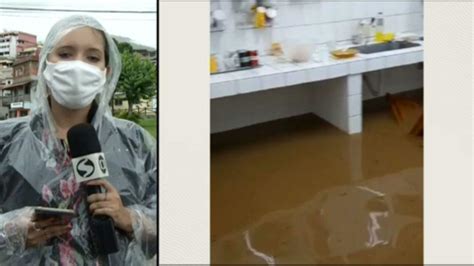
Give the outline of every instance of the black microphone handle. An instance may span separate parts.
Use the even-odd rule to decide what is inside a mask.
[[[87,197],[88,196],[89,196],[93,194],[96,194],[105,193],[105,189],[102,188],[102,186],[98,186],[99,185],[95,186],[86,186]]]
[[[97,186],[86,186],[87,197],[88,196],[95,194],[98,194],[105,193],[105,188],[101,187],[103,186],[95,185]],[[90,218],[95,219],[98,219],[103,220],[112,219],[111,218],[105,215],[97,215]],[[88,205],[89,207],[89,204]]]
[[[99,215],[93,216],[90,213],[90,225],[91,233],[93,237],[93,241],[95,244],[95,251],[99,256],[103,256],[107,254],[114,253],[118,251],[118,245],[115,233],[114,223],[112,218],[106,215]],[[100,193],[104,193],[105,189],[101,186],[86,186],[86,190],[87,196],[94,194]],[[111,237],[111,239],[105,239],[106,236]],[[86,205],[89,207],[89,204]]]

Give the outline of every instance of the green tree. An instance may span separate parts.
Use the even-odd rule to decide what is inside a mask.
[[[114,38],[113,39],[113,40],[119,51],[122,54],[127,51],[128,52],[133,53],[133,48],[129,43],[123,42],[121,43]],[[111,100],[109,104],[110,105],[112,110],[112,114],[115,114],[115,110],[114,105],[115,107],[114,101],[117,90],[117,88],[113,93]]]
[[[156,94],[156,66],[148,60],[144,59],[139,55],[132,52],[125,47],[124,51],[121,53],[122,59],[122,72],[117,85],[117,91],[124,93],[128,103],[128,115],[132,116],[133,105],[140,103],[140,99],[149,99]]]
[[[125,42],[121,43],[114,39],[114,41],[120,53],[125,53],[123,52],[127,51],[131,53],[133,53],[133,48],[130,44]]]

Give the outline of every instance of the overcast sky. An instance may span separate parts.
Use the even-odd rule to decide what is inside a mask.
[[[109,10],[146,11],[156,11],[156,0],[0,0],[0,7],[45,8],[68,9]],[[109,33],[130,38],[140,44],[156,48],[156,28],[157,14],[121,14],[99,13],[89,13],[99,20]],[[74,14],[70,12],[21,11],[5,10],[0,10],[0,29],[23,31],[37,35],[39,41],[43,41],[52,25],[60,18]]]

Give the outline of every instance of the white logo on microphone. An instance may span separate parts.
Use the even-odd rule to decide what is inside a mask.
[[[99,162],[100,171],[101,170],[103,174],[106,174],[107,170],[105,163],[105,160],[103,156],[101,154],[98,159],[99,159],[98,163]]]
[[[81,177],[86,178],[90,177],[94,173],[95,169],[94,163],[89,159],[85,158],[81,160],[80,160],[77,165],[77,171]]]
[[[76,178],[76,182],[80,183],[85,182],[99,178],[104,178],[108,177],[108,170],[106,165],[106,161],[103,152],[96,153],[90,154],[76,158],[72,158],[73,170]]]

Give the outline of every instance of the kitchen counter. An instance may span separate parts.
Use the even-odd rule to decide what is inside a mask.
[[[276,58],[271,56],[264,56],[260,58],[261,67],[254,69],[211,75],[211,100],[217,99],[296,85],[340,78],[344,80],[332,90],[339,90],[342,92],[322,92],[316,98],[324,97],[326,101],[344,105],[336,111],[332,108],[328,109],[316,101],[314,103],[316,110],[311,111],[350,134],[362,132],[362,113],[361,109],[362,101],[362,73],[419,63],[423,61],[423,41],[417,41],[421,46],[370,54],[358,54],[355,58],[345,59],[335,59],[331,58],[326,62],[284,63],[278,62]],[[228,125],[225,130],[232,129]],[[218,129],[212,131],[223,131]]]
[[[318,81],[378,70],[423,62],[423,41],[419,41],[421,45],[416,47],[370,54],[359,54],[355,57],[350,59],[336,59],[330,58],[328,62],[320,63],[316,62],[296,63],[281,63],[277,62],[276,58],[271,56],[261,57],[260,59],[262,66],[255,69],[238,71],[229,73],[211,75],[211,99],[264,90],[310,82]]]

